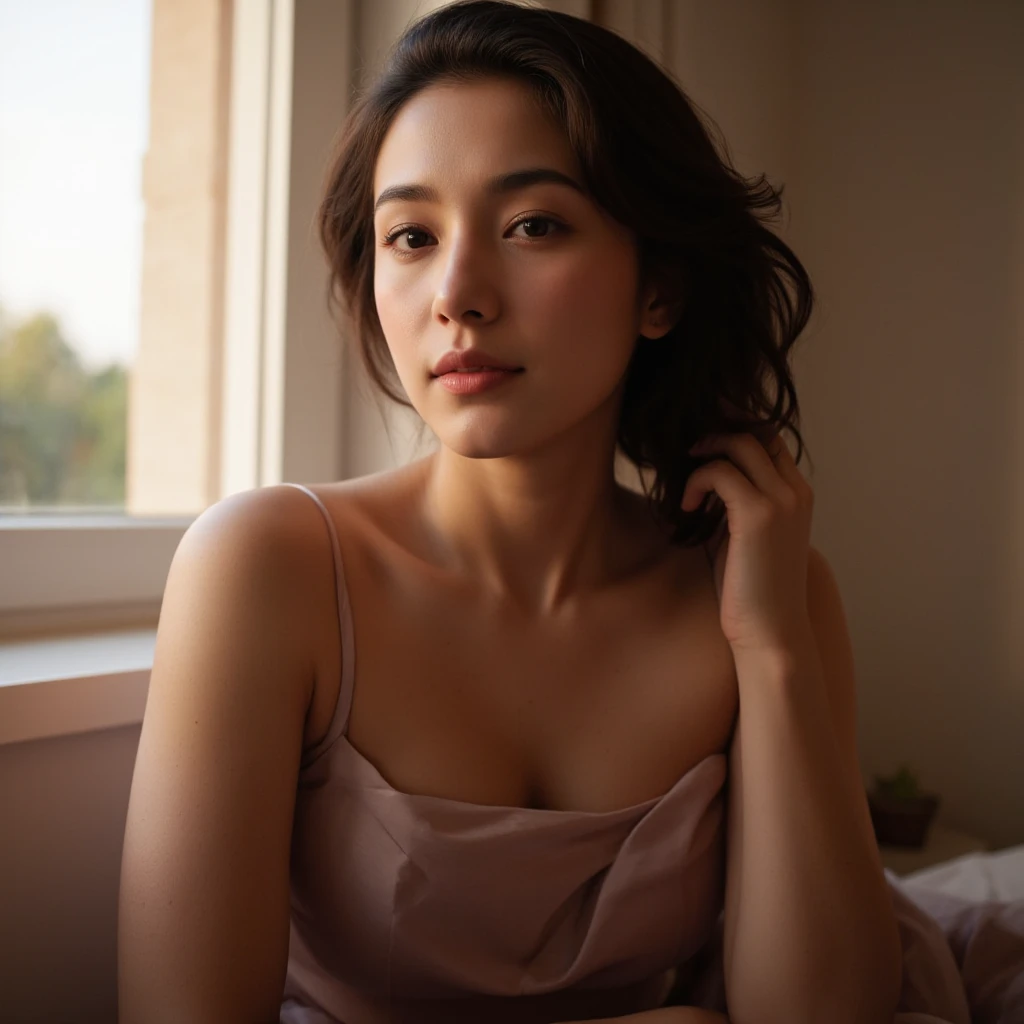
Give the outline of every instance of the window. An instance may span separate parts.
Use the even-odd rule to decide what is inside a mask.
[[[310,229],[327,152],[349,98],[350,5],[296,5],[293,0],[178,5],[174,0],[130,0],[108,7],[43,0],[0,8],[0,370],[0,636],[155,620],[171,555],[195,514],[227,494],[287,479],[310,482],[341,477],[342,354],[324,302],[326,271]]]
[[[0,510],[122,510],[124,505],[128,377],[138,344],[143,207],[140,180],[148,130],[149,0],[129,0],[117,6],[90,8],[72,4],[6,5],[0,8],[0,38],[4,39],[0,76]]]

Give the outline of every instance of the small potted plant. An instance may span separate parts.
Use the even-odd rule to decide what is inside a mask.
[[[916,776],[907,764],[903,764],[898,772],[890,777],[875,776],[875,789],[868,793],[869,810],[877,841],[881,845],[907,847],[920,849],[925,843],[929,826],[940,804],[940,795],[922,791]]]

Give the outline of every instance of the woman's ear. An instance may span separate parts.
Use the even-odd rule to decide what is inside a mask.
[[[639,334],[651,340],[661,338],[673,328],[681,316],[683,305],[681,290],[678,284],[671,290],[665,282],[654,282],[645,289],[640,312]]]

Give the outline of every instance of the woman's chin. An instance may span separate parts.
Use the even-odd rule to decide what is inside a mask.
[[[463,458],[476,460],[501,458],[516,454],[515,450],[503,445],[495,444],[469,444],[464,441],[460,443],[441,442],[453,453]]]
[[[468,459],[491,459],[512,456],[522,453],[525,449],[524,438],[513,431],[506,431],[470,429],[459,431],[440,431],[432,428],[443,446],[455,454]]]

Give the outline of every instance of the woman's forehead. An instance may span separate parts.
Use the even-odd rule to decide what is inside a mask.
[[[381,145],[374,173],[374,195],[395,184],[431,182],[437,188],[482,186],[498,174],[527,167],[551,167],[579,181],[578,164],[561,126],[544,110],[527,85],[510,80],[486,79],[475,82],[433,83],[410,98],[397,113]]]

